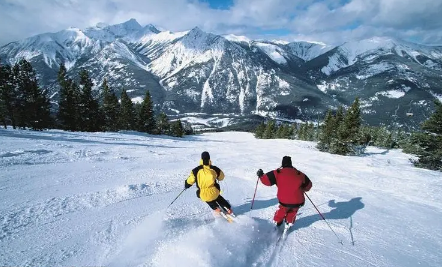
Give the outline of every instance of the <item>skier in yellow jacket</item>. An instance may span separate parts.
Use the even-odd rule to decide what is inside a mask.
[[[224,174],[220,168],[213,166],[208,152],[204,151],[201,155],[200,165],[193,169],[188,177],[185,182],[185,189],[191,187],[195,182],[198,189],[196,193],[198,198],[207,203],[216,213],[220,213],[222,207],[226,212],[228,214],[233,214],[231,206],[220,194],[220,186],[218,182],[224,180]]]

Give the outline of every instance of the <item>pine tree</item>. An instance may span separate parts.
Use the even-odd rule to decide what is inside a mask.
[[[266,127],[266,126],[265,122],[263,122],[259,124],[255,130],[254,134],[256,139],[257,138],[259,139],[263,138]]]
[[[158,115],[156,123],[157,127],[157,133],[160,134],[165,134],[165,135],[169,134],[171,126],[170,125],[169,120],[167,116],[164,112],[162,112]]]
[[[297,139],[298,137],[299,132],[298,131],[298,125],[297,123],[293,123],[290,128],[290,137],[293,139]]]
[[[280,131],[279,134],[280,137],[279,138],[285,139],[289,139],[291,137],[292,133],[292,127],[288,124],[282,124],[281,127],[281,129],[277,129]]]
[[[122,130],[135,130],[135,112],[134,105],[132,101],[129,97],[125,89],[123,89],[121,95],[121,107],[119,119],[119,124]]]
[[[3,77],[4,76],[3,72],[3,68],[4,67],[0,66],[0,121],[6,130],[7,126],[6,120],[7,118],[7,114],[6,101],[4,98],[4,93],[5,89],[4,89],[6,82]]]
[[[13,76],[12,81],[13,91],[15,96],[13,106],[14,108],[13,113],[14,119],[16,123],[19,128],[25,128],[26,126],[27,116],[26,112],[25,107],[26,100],[28,96],[26,95],[27,91],[23,87],[25,82],[25,77],[21,77],[20,66],[17,62],[12,68],[12,74]]]
[[[360,154],[361,150],[358,146],[362,145],[361,144],[360,139],[361,116],[360,106],[359,102],[359,98],[356,98],[352,105],[347,112],[345,117],[343,123],[339,129],[338,138],[342,141],[343,145],[342,155],[351,154],[355,155],[356,154]]]
[[[270,120],[272,121],[268,121],[263,136],[264,139],[271,139],[275,137],[276,133],[276,121],[274,120]]]
[[[151,100],[150,92],[148,91],[147,91],[143,102],[141,105],[138,116],[138,127],[139,131],[148,133],[153,134],[155,134],[156,128],[154,114],[153,108],[153,104]]]
[[[425,121],[422,125],[422,130],[426,131],[435,135],[442,135],[442,103],[436,99],[435,104],[436,109],[435,111],[430,117],[429,119]]]
[[[306,140],[309,141],[315,141],[316,131],[313,123],[312,122],[308,122],[306,126]]]
[[[307,139],[307,124],[305,123],[301,123],[298,133],[298,138],[299,140],[303,140],[306,141]]]
[[[175,137],[182,137],[184,134],[184,130],[180,119],[177,120],[171,123],[171,127],[170,134]]]
[[[417,152],[418,160],[415,164],[416,166],[426,168],[433,170],[437,170],[442,171],[442,103],[438,101],[435,101],[436,110],[427,120],[423,122],[421,128],[423,132],[414,134],[412,137],[412,142],[419,147]]]
[[[186,121],[181,121],[182,126],[183,124],[184,131],[184,135],[193,135],[194,133],[194,131],[192,127],[191,123],[190,123]]]
[[[378,127],[362,126],[361,129],[361,135],[360,133],[361,139],[361,143],[365,144],[366,146],[374,144],[374,137],[375,129],[379,128]]]
[[[343,106],[339,106],[334,118],[335,118],[335,122],[336,126],[335,130],[335,134],[337,134],[338,129],[343,122],[344,120],[345,114]]]
[[[77,84],[71,79],[67,77],[67,72],[65,67],[62,63],[59,68],[58,77],[58,82],[60,86],[59,93],[58,111],[57,115],[58,123],[60,128],[65,130],[74,131],[80,130],[80,114],[79,110],[80,96],[80,90]]]
[[[290,139],[293,133],[292,128],[290,125],[285,125],[283,130],[282,131],[281,136],[282,134],[282,138],[289,139]]]
[[[359,98],[356,98],[354,102],[346,114],[343,127],[346,130],[342,132],[342,137],[343,139],[351,144],[358,144],[359,142],[358,137],[359,139],[359,135],[361,124],[361,113],[360,109]]]
[[[339,138],[339,131],[342,126],[344,119],[345,115],[343,106],[339,106],[337,111],[334,117],[334,128],[331,141],[329,152],[333,154],[338,154],[342,153],[340,152],[342,148],[342,142]]]
[[[135,120],[134,123],[135,130],[140,131],[141,127],[139,126],[141,125],[140,118],[141,120],[140,115],[141,111],[142,103],[136,102],[138,103],[134,103]]]
[[[335,124],[336,126],[334,135],[335,137],[332,141],[331,145],[330,146],[330,153],[342,155],[347,155],[350,151],[347,144],[347,139],[349,135],[347,131],[346,124],[345,125],[347,115],[348,114],[344,113],[344,108],[340,105],[337,112],[336,111],[335,120]]]
[[[119,122],[119,118],[120,106],[117,98],[114,91],[108,86],[106,78],[105,78],[101,87],[103,98],[103,103],[102,107],[104,118],[104,123],[106,131],[116,131],[120,129]]]
[[[80,94],[79,113],[79,117],[80,129],[83,131],[90,131],[88,132],[98,131],[101,129],[100,120],[101,116],[100,113],[98,100],[94,99],[92,93],[92,89],[94,85],[86,70],[80,70],[80,80],[79,84],[81,89]]]
[[[376,127],[375,130],[375,136],[374,145],[379,147],[390,148],[391,148],[392,140],[392,133],[385,127]]]
[[[322,124],[319,137],[319,141],[317,146],[320,151],[329,151],[332,141],[335,137],[335,128],[336,128],[334,115],[333,117],[331,110],[328,110],[326,116],[325,115],[323,126]]]
[[[283,125],[281,124],[275,126],[275,131],[274,138],[277,139],[281,139],[282,132],[283,128]]]
[[[50,103],[45,91],[41,90],[38,85],[37,75],[29,62],[23,59],[15,65],[13,70],[14,78],[13,83],[17,92],[16,105],[15,104],[16,109],[15,113],[19,127],[25,128],[26,127],[30,127],[35,130],[40,130],[49,126],[51,122],[50,113]]]
[[[72,103],[72,98],[70,94],[70,84],[72,81],[68,79],[66,67],[61,63],[58,72],[58,76],[57,78],[60,88],[58,91],[59,98],[58,99],[58,105],[57,120],[58,126],[62,129],[66,130],[75,131],[76,130],[75,121]]]
[[[360,149],[358,149],[357,145],[360,145],[360,132],[361,120],[359,100],[357,97],[354,102],[345,115],[343,109],[340,105],[337,113],[335,117],[335,121],[337,129],[336,135],[336,139],[332,141],[330,152],[333,153],[343,155],[360,153]]]
[[[14,94],[12,84],[12,71],[10,66],[4,65],[6,66],[0,65],[0,120],[6,130],[7,126],[7,122],[10,121],[15,130],[16,127],[13,113]]]
[[[40,130],[50,128],[53,124],[53,119],[50,112],[51,106],[50,100],[48,94],[46,90],[41,90],[37,89],[33,94],[33,99],[35,108],[33,108],[34,112],[34,118],[31,123],[32,130]]]

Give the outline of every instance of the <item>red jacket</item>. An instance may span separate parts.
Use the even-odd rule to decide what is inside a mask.
[[[268,172],[259,178],[264,185],[271,186],[276,184],[278,188],[277,195],[280,204],[287,207],[299,207],[303,205],[305,201],[304,192],[310,190],[312,186],[312,183],[308,177],[303,173],[292,167],[287,167],[281,168]]]

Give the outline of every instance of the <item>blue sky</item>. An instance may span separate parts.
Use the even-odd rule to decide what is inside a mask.
[[[233,1],[229,0],[207,0],[208,3],[211,8],[216,9],[221,9],[228,10],[232,5],[233,7]]]
[[[23,39],[39,33],[60,31],[69,27],[86,28],[101,22],[112,24],[121,23],[134,17],[141,25],[152,24],[163,30],[178,31],[188,30],[197,26],[205,31],[217,34],[233,34],[246,36],[252,39],[277,39],[289,41],[315,41],[333,45],[340,44],[347,41],[358,40],[375,36],[387,36],[425,44],[442,44],[442,0],[225,0],[59,0],[0,0],[0,45],[12,41]]]

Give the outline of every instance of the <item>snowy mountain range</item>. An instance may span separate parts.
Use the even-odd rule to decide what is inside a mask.
[[[142,27],[136,20],[132,19],[124,23],[115,25],[100,24],[86,29],[71,28],[55,33],[45,33],[0,47],[0,60],[12,64],[23,58],[29,60],[37,70],[42,85],[52,89],[55,101],[57,91],[56,78],[60,63],[65,64],[71,76],[75,77],[81,69],[88,69],[97,88],[105,77],[118,94],[124,87],[136,102],[149,90],[157,107],[166,110],[168,114],[180,114],[192,112],[212,114],[222,113],[247,116],[253,114],[294,119],[321,119],[326,109],[341,105],[349,106],[358,95],[361,100],[365,120],[373,124],[396,122],[410,126],[416,126],[432,112],[434,98],[442,99],[442,47],[420,45],[385,37],[379,37],[347,43],[335,47],[320,43],[251,40],[245,37],[232,35],[223,36],[207,33],[196,27],[188,31],[175,33],[159,30],[152,25]]]

